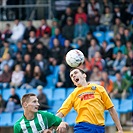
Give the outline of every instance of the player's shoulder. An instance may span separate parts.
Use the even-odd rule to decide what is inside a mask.
[[[98,84],[94,83],[90,83],[89,86],[90,86],[92,90],[97,90],[101,91],[101,92],[105,90],[104,87]]]
[[[15,122],[14,127],[20,126],[21,121],[24,119],[23,115],[20,119]]]

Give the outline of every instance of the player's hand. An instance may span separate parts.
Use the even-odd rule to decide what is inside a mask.
[[[123,131],[121,130],[119,130],[118,133],[123,133]]]
[[[58,133],[67,133],[68,127],[69,127],[67,123],[65,122],[61,122],[59,126],[58,126],[56,130],[57,132]]]
[[[49,129],[46,129],[42,132],[45,133],[51,133],[53,132]]]

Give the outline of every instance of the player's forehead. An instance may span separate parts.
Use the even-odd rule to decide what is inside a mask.
[[[81,71],[79,69],[75,69],[70,72],[70,76],[73,74],[79,73]]]
[[[38,98],[35,96],[30,96],[29,101],[28,99],[29,102],[38,101]]]

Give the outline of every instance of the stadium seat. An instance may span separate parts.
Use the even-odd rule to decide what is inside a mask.
[[[50,109],[50,112],[54,113],[55,115],[58,110],[62,105],[64,101],[65,100],[60,100],[62,99],[53,101],[52,109]]]
[[[105,38],[104,37],[104,32],[98,31],[94,31],[96,32],[93,32],[94,37],[98,40],[100,45],[101,45]]]
[[[27,90],[25,89],[18,89],[17,87],[16,92],[18,94],[21,99],[23,95],[27,93]]]
[[[67,98],[70,94],[70,93],[74,91],[74,88],[67,88],[66,92],[66,96]]]
[[[114,32],[112,31],[108,31],[106,32],[105,33],[105,39],[109,44],[111,41],[114,37]]]
[[[50,100],[51,101],[53,97],[53,89],[51,88],[46,88],[46,86],[43,90],[43,91],[46,95],[49,101]]]
[[[55,79],[54,75],[50,75],[46,77],[47,83],[46,88],[51,88],[55,87],[56,80]]]
[[[70,126],[74,126],[77,114],[75,111],[70,111],[66,117],[65,120]]]
[[[111,99],[113,103],[116,110],[117,112],[119,109],[119,100],[117,99]]]
[[[106,114],[105,119],[105,126],[114,126],[114,122],[109,112],[110,111],[104,112],[106,113],[105,116]]]
[[[23,111],[19,111],[21,112],[14,112],[12,115],[12,124],[14,125],[16,121],[20,119],[23,115]]]
[[[133,110],[133,100],[131,99],[122,99],[120,102],[119,106],[119,110],[117,110],[121,113],[125,113],[132,112]]]
[[[38,90],[35,88],[31,89],[30,89],[26,92],[29,93],[33,93],[37,95],[38,94]]]
[[[59,99],[64,100],[66,97],[66,88],[55,88],[53,91],[53,100],[61,100]]]
[[[11,94],[10,93],[10,89],[9,88],[7,89],[3,89],[2,92],[3,99],[7,101]]]
[[[11,113],[3,112],[5,113],[0,113],[0,127],[4,126],[8,126],[12,125],[12,113]]]

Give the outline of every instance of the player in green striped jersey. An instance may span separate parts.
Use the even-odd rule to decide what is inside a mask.
[[[61,118],[58,117],[48,112],[40,111],[38,111],[38,109],[39,105],[38,100],[35,94],[29,93],[31,94],[25,94],[22,98],[21,103],[24,110],[24,115],[15,123],[14,128],[14,133],[50,133],[50,132],[52,133],[50,129],[53,126],[58,126],[56,130],[60,133],[66,133],[68,128],[68,124],[66,122],[62,122]]]

